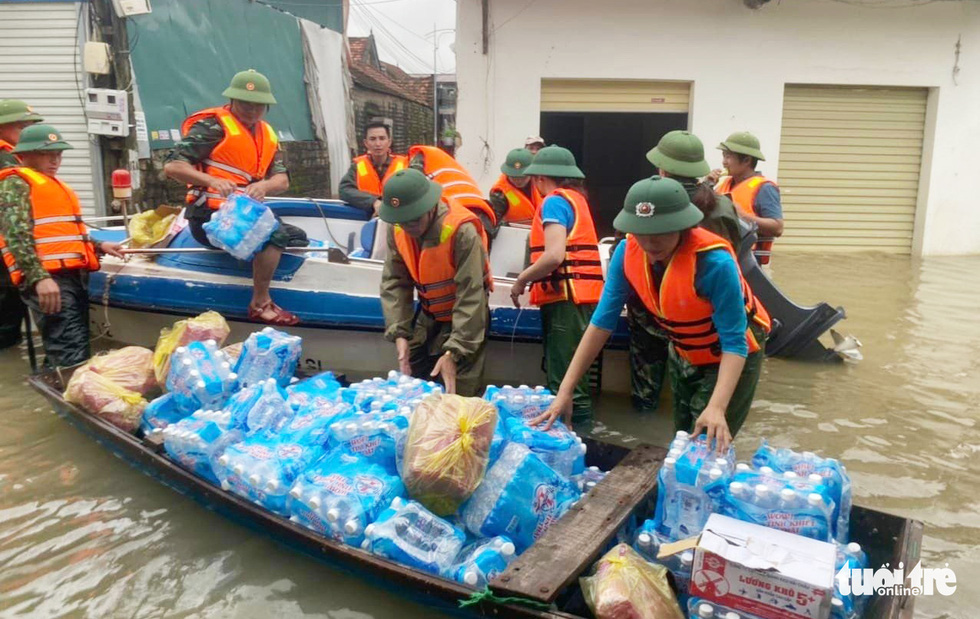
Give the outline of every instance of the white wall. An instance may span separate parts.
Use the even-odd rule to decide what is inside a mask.
[[[735,129],[757,133],[768,159],[759,169],[774,177],[778,168],[783,87],[787,83],[839,84],[931,87],[935,113],[928,119],[921,203],[926,211],[918,218],[917,238],[924,254],[980,253],[980,216],[975,179],[980,171],[980,1],[945,1],[907,8],[873,8],[827,0],[783,0],[752,11],[739,0],[558,0],[490,0],[490,51],[482,55],[480,0],[458,0],[456,53],[459,90],[457,125],[465,141],[458,156],[488,189],[506,152],[538,132],[541,78],[680,80],[692,82],[691,129],[709,146],[709,162],[720,165],[720,152],[711,148]],[[952,80],[957,38],[962,37],[957,84]]]

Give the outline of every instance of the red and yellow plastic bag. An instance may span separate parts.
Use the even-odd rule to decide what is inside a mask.
[[[440,517],[455,513],[461,504],[472,494],[483,479],[489,458],[489,448],[497,422],[497,409],[485,400],[478,398],[466,398],[455,395],[433,395],[422,401],[417,407],[409,424],[402,461],[402,477],[409,494]]]
[[[123,348],[98,355],[92,358],[84,367],[106,377],[121,388],[143,395],[158,385],[153,368],[153,351],[146,348],[135,346],[128,346]]]
[[[69,382],[64,395],[68,402],[75,404],[96,415],[103,417],[112,424],[128,432],[134,432],[138,429],[143,412],[148,403],[140,394],[121,387],[105,376],[91,369],[86,365],[76,370]]]
[[[666,568],[646,562],[639,554],[628,545],[621,543],[605,554],[595,565],[593,575],[581,578],[580,583],[585,599],[597,619],[685,619],[668,581]]]

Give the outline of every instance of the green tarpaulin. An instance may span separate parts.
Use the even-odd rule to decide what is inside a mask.
[[[306,19],[340,33],[343,33],[343,0],[258,0],[262,3],[277,7],[298,17]]]
[[[153,0],[153,13],[127,19],[132,61],[152,149],[171,148],[179,137],[180,124],[188,115],[198,110],[227,103],[220,95],[234,74],[241,70],[253,68],[268,76],[279,104],[271,107],[267,119],[280,134],[282,140],[314,140],[305,82],[301,34],[297,19],[264,5],[241,0]]]

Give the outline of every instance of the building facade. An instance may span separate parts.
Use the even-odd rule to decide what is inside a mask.
[[[655,172],[643,156],[667,130],[686,127],[704,140],[710,164],[720,168],[721,156],[713,147],[733,131],[751,131],[760,138],[766,159],[758,169],[780,183],[787,227],[779,251],[882,251],[901,254],[963,254],[980,252],[980,211],[972,205],[973,171],[980,166],[980,114],[980,2],[942,1],[913,6],[900,2],[831,2],[816,0],[770,3],[735,0],[614,0],[604,3],[580,0],[489,0],[489,21],[484,25],[480,0],[459,0],[457,21],[458,130],[468,138],[458,155],[487,188],[506,152],[534,133],[571,148],[580,158],[605,221],[620,205],[628,183]]]

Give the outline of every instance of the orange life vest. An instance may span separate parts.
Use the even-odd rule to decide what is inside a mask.
[[[381,197],[383,190],[383,186],[392,175],[408,166],[408,157],[391,154],[389,164],[383,178],[379,179],[377,171],[368,154],[354,158],[355,173],[358,189]]]
[[[686,232],[679,246],[668,263],[658,290],[655,286],[651,267],[646,254],[632,235],[628,235],[624,265],[625,275],[631,287],[651,314],[657,325],[665,331],[678,355],[694,365],[719,364],[721,357],[719,338],[712,319],[713,306],[710,302],[698,296],[695,286],[697,255],[706,251],[720,249],[728,252],[737,265],[737,260],[730,244],[721,237],[701,228],[692,228]],[[756,298],[739,270],[746,314],[750,322],[755,322],[768,333],[771,328],[769,313]],[[747,328],[745,335],[750,354],[761,348],[751,329]]]
[[[217,118],[224,131],[224,137],[214,148],[208,157],[196,166],[198,170],[215,177],[229,180],[242,187],[264,178],[278,149],[278,138],[274,129],[266,121],[260,121],[253,135],[230,111],[229,107],[217,107],[202,110],[188,117],[182,125],[182,133],[186,136],[193,125],[202,119]],[[187,204],[195,205],[206,204],[214,211],[219,208],[224,199],[215,189],[190,186],[185,199]]]
[[[549,276],[531,284],[530,292],[532,305],[540,306],[555,302],[570,300],[577,304],[590,304],[597,303],[601,295],[603,280],[597,235],[589,206],[584,196],[577,191],[566,189],[557,189],[550,194],[562,197],[572,205],[576,221],[567,236],[564,261]],[[545,238],[541,208],[536,208],[532,222],[529,241],[531,263],[535,262],[543,255],[545,248]]]
[[[465,207],[475,212],[483,213],[495,227],[498,223],[494,211],[487,202],[473,177],[452,156],[435,146],[415,145],[409,149],[408,157],[410,162],[416,155],[423,155],[423,170],[429,179],[441,185],[443,189],[443,197],[454,198]]]
[[[715,188],[717,192],[728,196],[742,213],[750,215],[757,216],[754,207],[755,199],[762,187],[767,183],[777,186],[775,182],[757,174],[745,180],[733,187],[734,177],[726,176],[720,178]],[[764,237],[760,236],[753,247],[753,252],[760,266],[770,263],[774,237]]]
[[[10,153],[14,149],[14,145],[0,138],[0,150]]]
[[[491,189],[491,193],[496,192],[503,194],[509,204],[509,208],[504,218],[504,222],[511,223],[530,223],[533,218],[534,213],[541,204],[542,198],[533,183],[528,182],[532,193],[530,197],[521,189],[512,184],[510,180],[506,175],[502,174]]]
[[[0,171],[0,181],[15,174],[29,184],[32,211],[35,251],[43,267],[50,273],[83,269],[94,271],[101,267],[94,246],[89,238],[87,228],[82,221],[82,213],[77,196],[73,190],[57,178],[49,176],[27,167],[10,167]],[[21,284],[25,277],[17,264],[14,256],[7,248],[5,239],[0,235],[0,253],[15,285]]]
[[[438,246],[420,248],[418,242],[399,226],[394,227],[393,232],[397,249],[415,283],[422,310],[440,322],[451,322],[456,300],[456,287],[455,278],[457,270],[454,252],[454,240],[456,232],[465,224],[473,224],[480,234],[484,250],[484,283],[487,290],[492,290],[493,282],[487,255],[488,240],[487,235],[479,218],[457,201],[443,199],[450,210],[443,220]]]

